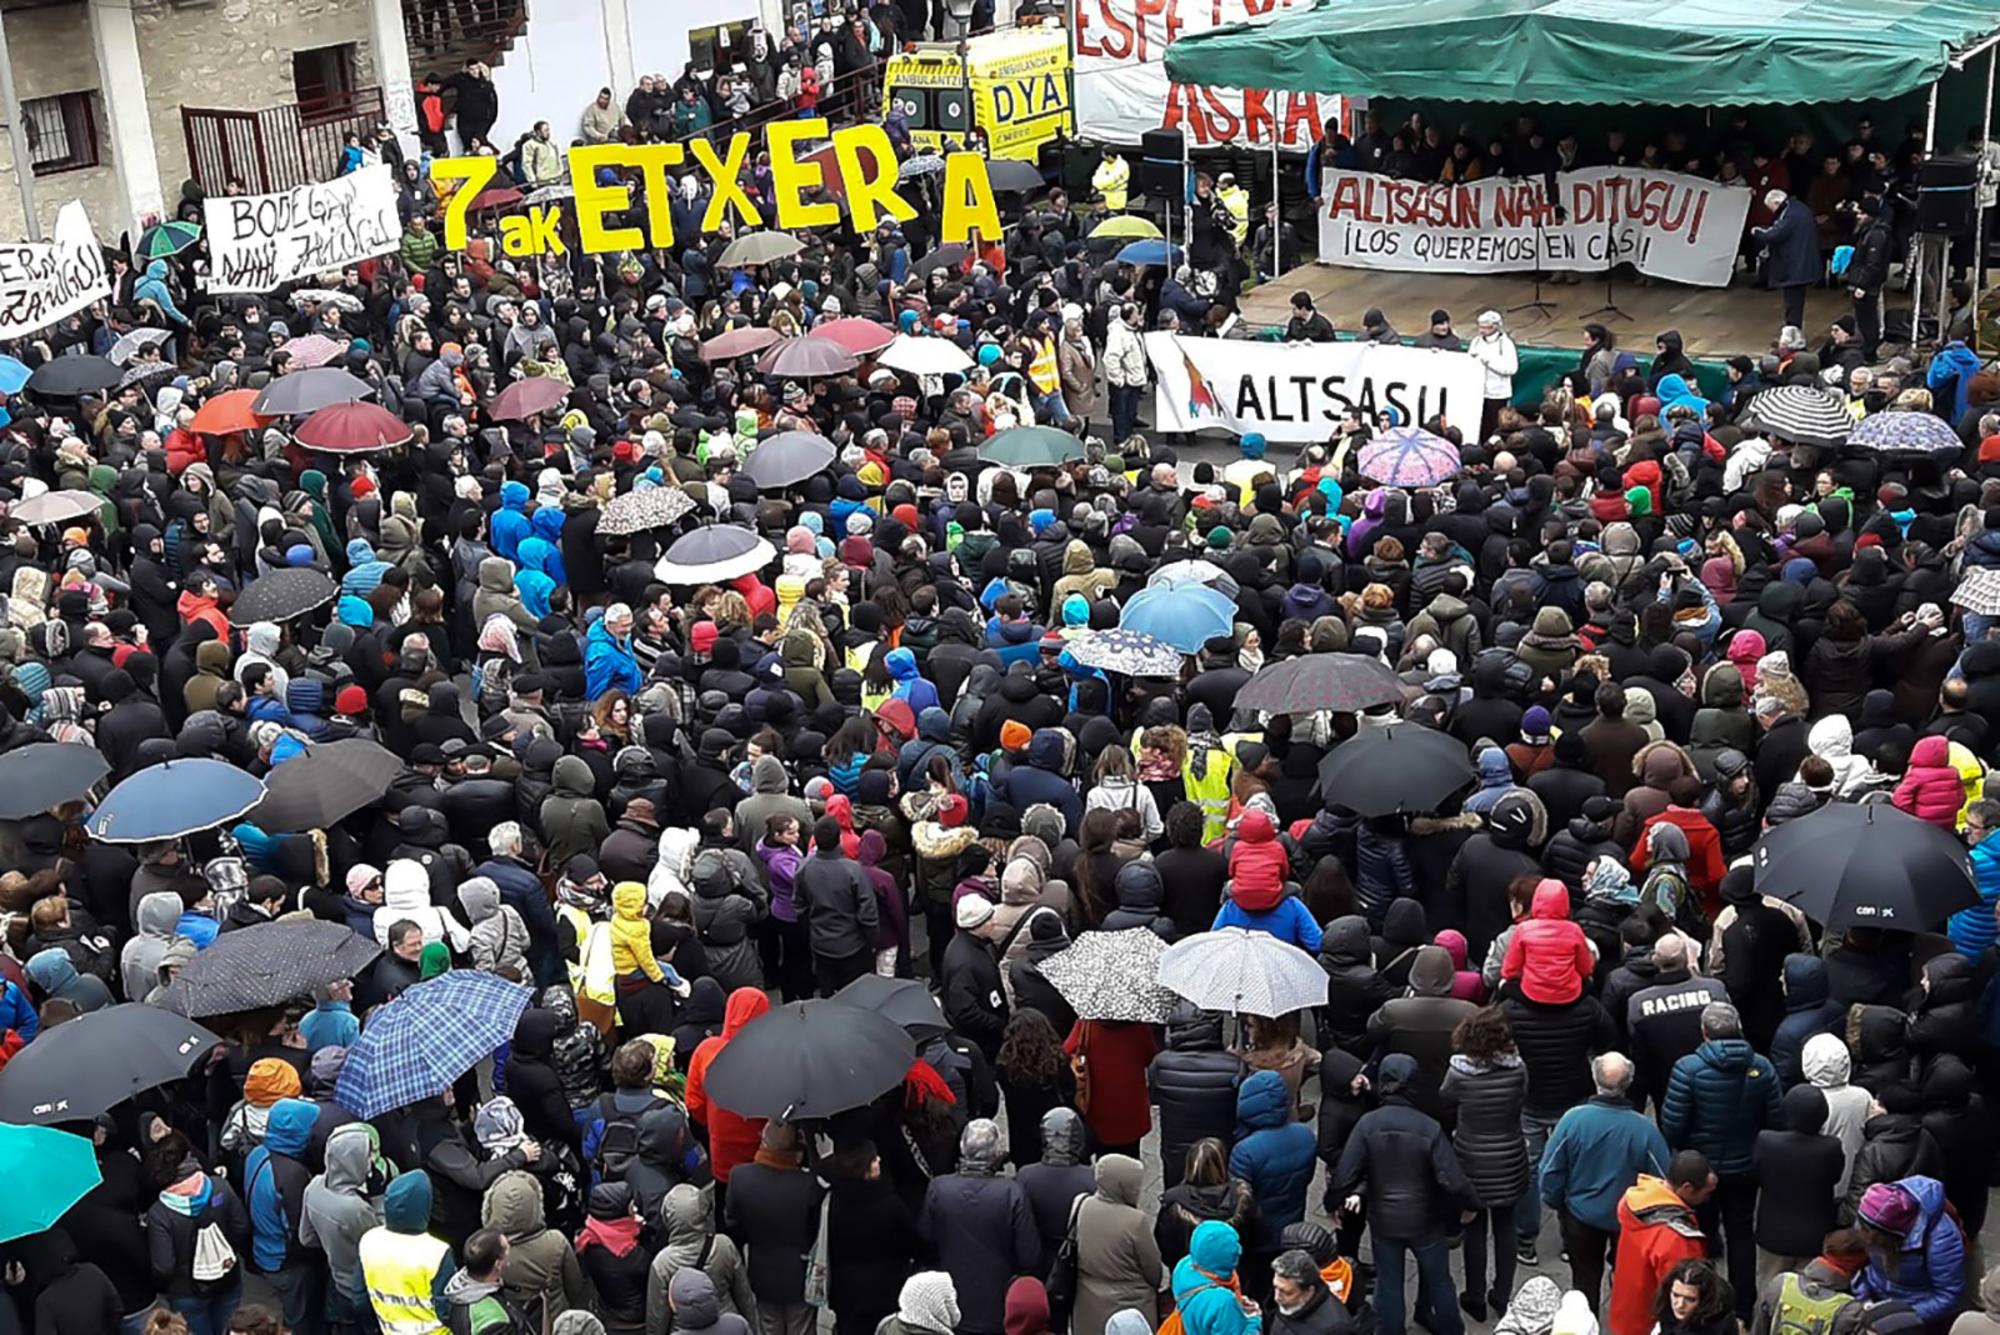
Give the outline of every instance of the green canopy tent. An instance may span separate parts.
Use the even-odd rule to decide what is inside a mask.
[[[1704,0],[1323,0],[1312,8],[1287,11],[1269,22],[1231,25],[1182,37],[1166,51],[1167,72],[1176,82],[1398,98],[1612,105],[1733,106],[1875,100],[1925,87],[2000,31],[2000,10],[1986,0],[1801,0],[1797,2]]]

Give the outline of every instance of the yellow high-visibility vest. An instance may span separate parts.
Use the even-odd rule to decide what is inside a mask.
[[[366,1292],[383,1335],[443,1335],[447,1328],[438,1318],[434,1303],[434,1280],[442,1264],[451,1257],[448,1244],[429,1234],[411,1235],[379,1226],[366,1231],[357,1247]]]

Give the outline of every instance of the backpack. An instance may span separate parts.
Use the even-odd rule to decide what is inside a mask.
[[[197,1285],[211,1285],[226,1281],[234,1275],[238,1267],[238,1256],[219,1223],[212,1221],[201,1225],[195,1234],[191,1263],[191,1277]]]
[[[626,1170],[637,1160],[639,1144],[638,1118],[659,1105],[656,1099],[637,1112],[628,1114],[617,1110],[614,1093],[600,1097],[598,1108],[601,1126],[589,1167],[599,1182],[622,1181]]]
[[[1855,1298],[1850,1294],[1836,1290],[1819,1299],[1807,1297],[1795,1272],[1783,1276],[1771,1327],[1772,1335],[1830,1335],[1839,1312]]]

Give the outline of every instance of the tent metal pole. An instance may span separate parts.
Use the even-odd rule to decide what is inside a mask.
[[[1913,264],[1910,345],[1914,351],[1920,344],[1920,330],[1923,302],[1925,258],[1928,246],[1921,232],[1915,235],[1917,248]],[[1927,160],[1934,152],[1940,78],[1931,85],[1926,113],[1924,150]]]
[[[1988,184],[1983,178],[1987,171],[1989,154],[1987,144],[1990,136],[1994,109],[1996,70],[2000,70],[2000,47],[1994,47],[1988,54],[1984,108],[1980,137],[1980,161],[1976,164],[1975,187],[1976,191],[1975,232],[1973,243],[1973,264],[1974,342],[1977,342],[1977,315],[1978,299],[1983,289],[1986,254],[1984,219],[1986,211],[1985,196]]]
[[[1280,130],[1275,118],[1272,124],[1272,145],[1273,195],[1271,224],[1273,235],[1273,281],[1283,271],[1281,260],[1282,205],[1281,160],[1279,145]]]

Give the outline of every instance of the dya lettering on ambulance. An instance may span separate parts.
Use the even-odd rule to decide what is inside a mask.
[[[718,230],[726,217],[740,227],[808,228],[838,224],[845,210],[857,231],[868,232],[884,220],[911,220],[917,212],[897,191],[898,164],[884,128],[873,124],[831,130],[823,118],[775,121],[765,128],[772,178],[771,197],[762,208],[743,190],[738,176],[751,155],[751,134],[738,132],[722,148],[705,138],[683,144],[574,146],[567,153],[574,198],[568,205],[535,206],[499,219],[502,250],[510,256],[566,254],[570,236],[585,254],[668,247],[676,243],[668,169],[693,169],[706,180],[708,202],[698,225],[704,234]],[[962,243],[974,233],[993,238],[1002,230],[984,158],[973,152],[948,153],[942,191],[941,240]],[[487,156],[434,159],[431,178],[440,191],[454,187],[445,207],[444,242],[449,249],[464,250],[470,241],[470,205],[497,177],[498,160]],[[829,144],[840,179],[842,203],[807,198],[827,184],[824,155],[810,144]],[[627,216],[632,197],[621,179],[632,174],[642,182],[646,206],[643,227]]]

